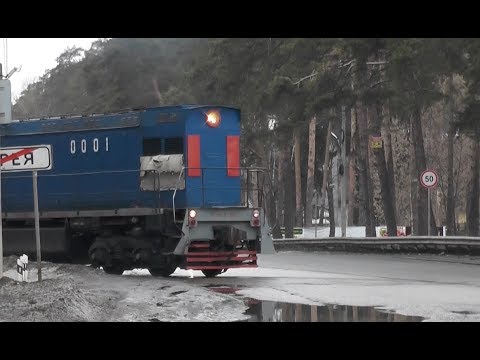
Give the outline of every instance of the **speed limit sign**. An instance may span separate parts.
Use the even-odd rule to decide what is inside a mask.
[[[432,170],[425,170],[421,175],[420,180],[421,184],[426,188],[432,188],[436,186],[438,182],[438,176],[436,172]]]

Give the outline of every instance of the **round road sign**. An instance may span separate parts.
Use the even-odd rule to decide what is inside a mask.
[[[432,188],[436,186],[438,182],[438,176],[436,172],[432,170],[426,170],[421,174],[420,179],[420,181],[422,185],[426,188]]]

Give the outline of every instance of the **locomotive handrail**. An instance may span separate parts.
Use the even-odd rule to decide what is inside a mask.
[[[249,183],[252,178],[251,173],[256,173],[265,174],[265,168],[259,167],[189,167],[183,166],[176,182],[169,190],[173,190],[172,203],[174,218],[176,222],[176,195],[182,181],[185,176],[188,169],[200,169],[202,182],[200,189],[195,183],[189,188],[194,189],[199,189],[202,193],[202,206],[205,206],[205,202],[206,192],[218,188],[214,186],[205,186],[204,178],[209,170],[224,170],[233,169],[242,171],[240,176],[243,183],[246,179],[246,186],[241,185],[240,188],[232,186],[222,186],[223,190],[231,191],[239,189],[241,193],[241,206],[247,207],[254,206],[262,207],[264,201],[264,197],[262,185],[265,179],[259,175],[257,183],[253,186]],[[153,178],[153,193],[155,204],[154,206],[158,209],[161,205],[161,192],[160,188],[161,178],[160,174],[157,170],[127,169],[111,170],[85,171],[62,173],[39,173],[38,178],[73,177],[104,175],[150,173],[155,175]],[[23,173],[18,173],[6,174],[5,178],[11,181],[14,179],[32,179],[30,172]],[[255,199],[255,203],[251,203],[250,199]]]
[[[182,167],[185,169],[216,169],[220,170],[229,169],[239,170],[237,169],[244,170],[256,170],[264,172],[262,171],[268,170],[267,168],[259,167],[254,168],[252,167]]]
[[[178,189],[179,184],[180,184],[185,167],[182,167],[182,169],[179,175],[176,186],[175,187],[172,199],[172,205],[173,211],[174,223],[176,226],[176,218],[175,201],[176,193]],[[183,231],[182,232],[183,234]]]
[[[37,177],[48,177],[67,176],[84,175],[107,174],[117,173],[138,172],[144,171],[147,172],[159,172],[156,170],[144,170],[137,169],[133,170],[113,170],[103,171],[89,172],[67,173],[51,174],[47,174],[39,172]],[[31,175],[29,172],[26,172],[30,174],[30,175],[19,175],[11,176],[11,178],[31,178]],[[2,176],[5,176],[5,178],[9,178],[5,175],[9,172],[6,172],[2,171]]]
[[[201,182],[201,186],[191,186],[190,189],[200,189],[202,198],[201,201],[202,205],[205,205],[205,190],[216,189],[216,187],[206,187],[204,184],[204,175],[205,171],[212,170],[238,170],[246,172],[246,187],[240,187],[241,192],[246,195],[245,203],[245,207],[249,207],[250,199],[250,192],[256,192],[258,199],[258,203],[256,206],[263,207],[261,205],[264,201],[264,191],[263,187],[264,179],[264,173],[269,169],[262,167],[228,167],[224,166],[210,167],[189,167],[187,166],[182,168],[182,174],[184,170],[200,170],[201,174],[200,176]],[[257,183],[255,187],[249,187],[249,181],[251,177],[249,176],[251,173],[262,174],[261,180],[262,184]],[[234,187],[222,186],[221,189],[226,190],[235,190],[239,187]]]
[[[153,190],[149,190],[141,189],[142,191],[147,192],[151,192],[153,197],[154,204],[154,208],[159,209],[161,205],[160,175],[159,171],[154,169],[150,170],[134,169],[129,169],[125,170],[113,170],[93,171],[89,171],[70,173],[62,173],[52,174],[38,173],[38,178],[47,178],[70,177],[76,177],[96,175],[130,174],[135,174],[145,173],[154,174],[153,179]],[[27,171],[24,173],[11,173],[16,176],[4,176],[5,181],[14,181],[20,179],[32,179],[32,174]],[[140,178],[139,176],[141,187],[141,175]],[[74,196],[78,193],[72,193]],[[115,191],[111,192],[114,193]]]

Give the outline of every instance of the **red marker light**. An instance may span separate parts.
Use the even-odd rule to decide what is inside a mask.
[[[188,225],[189,223],[189,227],[196,227],[197,225],[196,217],[197,213],[194,209],[191,209],[188,214],[189,218]]]
[[[252,213],[252,217],[250,223],[252,227],[260,227],[260,221],[259,217],[260,215],[260,211],[258,209],[254,209]]]

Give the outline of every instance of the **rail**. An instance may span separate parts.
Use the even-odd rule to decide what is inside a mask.
[[[211,207],[206,200],[206,192],[211,191],[225,190],[240,191],[240,203],[234,206],[245,207],[262,207],[264,202],[264,188],[265,176],[264,174],[266,169],[262,168],[230,167],[183,167],[181,174],[187,174],[189,170],[200,170],[200,175],[193,178],[194,179],[200,179],[200,186],[190,183],[188,186],[190,191],[193,190],[198,190],[201,194],[201,207]],[[205,178],[215,178],[215,172],[222,172],[218,174],[218,178],[225,179],[225,172],[229,170],[239,170],[240,188],[237,186],[227,186],[223,185],[219,186],[215,184],[211,186],[206,185]],[[176,190],[175,188],[173,198],[173,202],[175,202]],[[234,179],[235,177],[230,178]]]
[[[139,200],[138,207],[145,205],[145,211],[149,209],[158,210],[161,206],[162,199],[161,194],[161,176],[157,170],[148,170],[132,169],[130,170],[116,170],[90,171],[54,174],[38,172],[39,187],[44,190],[39,194],[41,199],[46,200],[40,202],[40,212],[46,216],[52,213],[55,217],[76,212],[83,213],[87,211],[107,211],[102,209],[112,208],[109,205],[102,206],[102,199],[113,205],[122,204],[124,209],[132,207],[131,201]],[[3,214],[6,218],[27,215],[31,212],[30,205],[25,204],[26,208],[18,205],[18,199],[5,197],[4,202]],[[15,195],[19,190],[19,180],[30,180],[33,175],[29,172],[11,173],[2,174],[2,187],[6,188],[13,187]],[[125,200],[117,196],[126,191],[134,195],[137,191],[143,194],[139,199],[131,197]],[[149,189],[142,189],[142,182],[149,174]],[[87,182],[97,184],[96,194],[87,186]],[[59,210],[59,205],[67,199],[70,204],[63,210]]]
[[[88,215],[84,212],[101,211],[104,217],[107,211],[111,211],[113,215],[123,214],[127,208],[145,207],[145,214],[150,214],[167,205],[173,207],[175,222],[177,193],[189,167],[183,167],[176,182],[162,184],[162,177],[158,170],[127,169],[123,170],[108,170],[56,173],[38,173],[39,185],[41,192],[40,213],[45,217],[51,216],[55,217]],[[241,196],[239,203],[232,206],[253,207],[261,207],[263,202],[264,169],[256,168],[238,168],[213,167],[200,169],[202,186],[198,190],[202,198],[202,205],[205,205],[206,191],[212,193],[220,189],[230,190],[234,193],[239,190]],[[6,218],[15,218],[30,217],[30,204],[26,193],[22,192],[25,197],[21,199],[5,198],[3,202],[7,206],[2,210]],[[215,186],[215,181],[208,183],[214,186],[205,186],[204,178],[209,175],[209,181],[216,178],[214,172],[207,175],[207,171],[226,171],[229,169],[240,170],[240,186]],[[20,193],[18,186],[27,179],[33,178],[30,172],[2,174],[4,181],[1,187],[15,189],[13,193]],[[165,185],[174,194],[161,194]],[[197,192],[195,183],[189,188]],[[130,197],[122,198],[125,193],[130,193]],[[142,193],[140,197],[135,197],[137,191]],[[95,184],[94,187],[87,184]]]

